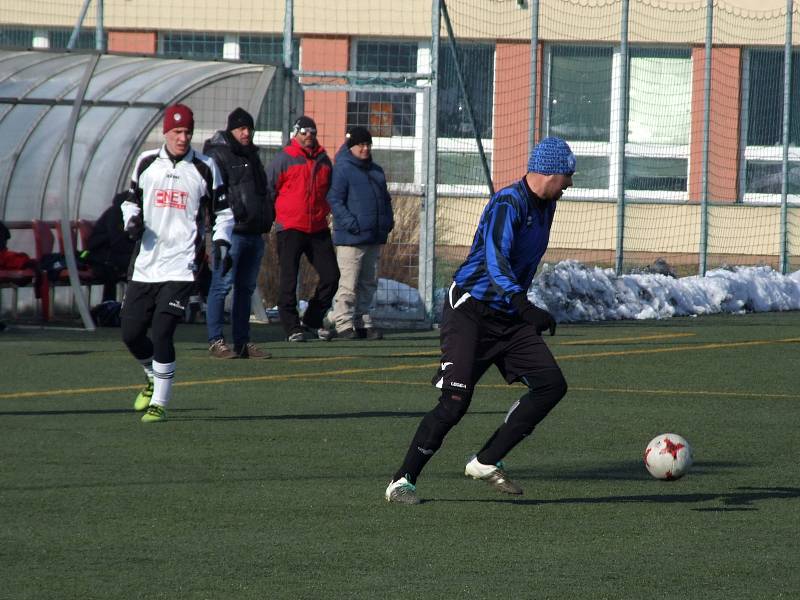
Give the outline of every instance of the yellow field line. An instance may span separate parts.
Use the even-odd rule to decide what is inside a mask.
[[[759,340],[739,342],[717,343],[711,343],[707,344],[674,346],[662,348],[631,349],[620,351],[611,351],[591,353],[572,354],[555,357],[560,361],[580,358],[599,358],[615,356],[621,356],[678,352],[689,351],[732,348],[739,347],[747,347],[776,344],[781,343],[793,343],[800,342],[800,338],[788,338],[777,340]]]
[[[558,345],[562,346],[579,345],[595,345],[633,342],[658,340],[679,338],[692,337],[697,335],[694,333],[685,332],[687,333],[656,334],[641,336],[605,339],[583,340],[559,342]]]
[[[764,393],[751,393],[703,390],[685,390],[626,388],[608,388],[590,387],[569,385],[569,391],[635,394],[693,396],[709,396],[740,397],[744,398],[751,397],[785,399],[798,399],[798,394]],[[337,379],[336,382],[347,382],[365,384],[383,385],[387,384],[421,386],[430,387],[431,383],[427,381],[414,382],[373,379],[369,380],[359,379]],[[477,388],[500,389],[509,389],[509,384],[479,384]]]
[[[304,378],[315,378],[364,373],[385,372],[418,369],[420,365],[397,365],[397,366],[377,368],[341,369],[335,371],[283,374],[231,377],[203,380],[176,381],[173,385],[178,387],[201,385],[214,385],[244,382],[280,381]],[[99,393],[132,390],[138,390],[143,387],[139,385],[113,386],[89,388],[74,388],[38,391],[4,393],[0,395],[0,399],[68,395],[84,393]],[[424,367],[429,369],[436,365],[429,364]]]
[[[283,381],[292,379],[330,377],[366,373],[393,372],[421,369],[432,369],[436,367],[435,363],[417,365],[397,365],[388,367],[345,369],[323,372],[228,377],[204,380],[176,381],[175,386],[214,385],[242,382]],[[677,346],[665,348],[631,349],[620,351],[613,351],[564,355],[555,357],[561,361],[582,358],[597,358],[671,352],[719,349],[800,342],[800,338],[787,338],[778,340],[759,340],[751,341]],[[0,393],[0,399],[12,399],[93,393],[113,392],[140,389],[141,385],[113,386],[87,388],[75,388],[22,392]],[[409,356],[406,354],[399,354],[395,356]],[[334,357],[340,360],[344,357]],[[386,355],[390,358],[395,355]]]
[[[588,345],[595,345],[647,341],[683,338],[697,336],[693,333],[675,333],[671,334],[659,334],[607,339],[582,340],[570,341],[554,341],[552,345],[563,346]],[[403,353],[402,356],[410,357],[413,356],[440,356],[440,349],[424,351]]]

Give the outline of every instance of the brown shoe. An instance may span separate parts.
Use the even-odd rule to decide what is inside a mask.
[[[209,346],[209,352],[213,358],[228,359],[233,359],[238,357],[238,354],[225,343],[224,339],[217,339]]]
[[[383,340],[383,334],[380,329],[373,327],[369,327],[371,328],[366,328],[364,337],[368,340]]]
[[[271,353],[262,350],[252,343],[248,343],[241,347],[237,354],[241,358],[264,359],[268,359],[272,357]]]

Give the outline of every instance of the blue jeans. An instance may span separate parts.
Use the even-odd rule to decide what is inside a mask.
[[[223,277],[220,269],[212,267],[212,277],[207,300],[206,316],[209,344],[223,337],[224,311],[225,297],[233,289],[231,320],[232,340],[235,347],[239,348],[250,341],[250,327],[251,299],[256,287],[256,283],[265,247],[261,234],[245,234],[233,233],[230,253],[233,263],[231,270]]]

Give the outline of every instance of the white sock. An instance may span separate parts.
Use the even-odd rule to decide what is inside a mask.
[[[151,403],[162,407],[166,407],[170,399],[171,393],[171,389],[175,371],[175,362],[167,363],[160,363],[154,360],[152,363],[154,379],[154,390],[150,405]]]
[[[154,377],[153,366],[153,359],[151,356],[150,358],[144,359],[139,360],[140,363],[148,380],[152,381]]]

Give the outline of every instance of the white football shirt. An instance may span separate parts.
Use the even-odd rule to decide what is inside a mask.
[[[230,243],[234,222],[232,211],[228,206],[221,174],[213,159],[191,149],[182,159],[174,161],[163,147],[144,152],[138,157],[131,179],[131,192],[141,204],[145,229],[137,249],[131,281],[147,283],[174,281],[193,281],[205,246],[204,230],[206,212],[213,226],[213,240],[223,240]],[[131,214],[137,214],[137,203],[130,200],[121,205],[126,224]]]

